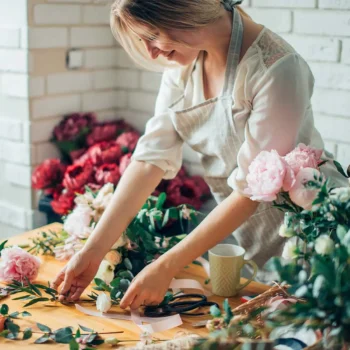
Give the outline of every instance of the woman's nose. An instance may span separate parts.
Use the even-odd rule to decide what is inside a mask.
[[[158,58],[159,54],[160,54],[160,50],[151,42],[146,40],[145,43],[147,50],[148,51],[151,58],[154,59]]]

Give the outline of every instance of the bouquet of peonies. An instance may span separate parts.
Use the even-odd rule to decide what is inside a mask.
[[[67,215],[75,206],[74,200],[76,193],[84,194],[86,186],[94,190],[98,190],[107,183],[117,185],[122,175],[129,164],[140,135],[133,127],[122,120],[107,122],[97,122],[94,114],[74,114],[66,116],[54,129],[51,141],[58,147],[62,155],[62,160],[56,159],[47,159],[33,171],[32,178],[32,188],[42,190],[44,194],[52,197],[51,205],[54,212],[60,215]],[[210,191],[204,180],[198,176],[189,176],[183,167],[175,179],[168,181],[163,180],[155,191],[154,196],[162,192],[168,193],[166,206],[175,206],[186,203],[191,205],[198,209],[210,196]]]

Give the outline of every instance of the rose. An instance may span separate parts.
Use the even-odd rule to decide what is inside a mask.
[[[90,161],[94,165],[99,165],[112,163],[117,164],[122,155],[122,151],[120,146],[116,142],[112,141],[110,142],[102,142],[94,145],[89,148],[86,153],[75,162],[77,164],[84,164]]]
[[[122,134],[116,139],[117,144],[126,149],[130,152],[133,152],[135,149],[138,141],[140,137],[139,133],[135,131],[130,131]]]
[[[74,200],[75,196],[74,192],[65,190],[63,193],[59,194],[54,194],[54,199],[50,202],[51,206],[54,211],[55,212],[60,215],[64,215],[68,214],[69,211],[73,209],[74,205]]]
[[[92,232],[94,228],[93,226],[89,226],[93,217],[93,212],[90,206],[84,205],[78,205],[73,211],[73,212],[68,215],[64,223],[63,227],[66,232],[72,236],[82,239],[88,238]]]
[[[96,302],[96,306],[97,310],[103,313],[105,313],[109,311],[112,306],[111,298],[106,294],[104,293],[100,293],[97,298]]]
[[[30,254],[17,246],[3,249],[1,252],[2,261],[0,265],[0,279],[7,282],[11,282],[15,280],[22,283],[26,282],[25,278],[28,278],[29,281],[34,281],[38,274],[39,269],[41,262],[38,258]]]
[[[62,182],[64,174],[66,167],[59,159],[46,159],[40,166],[36,167],[32,175],[32,187],[35,189],[47,189],[54,188]]]
[[[282,254],[282,258],[290,260],[291,259],[295,259],[298,255],[298,247],[296,243],[296,240],[292,238],[293,239],[288,240],[284,246]]]
[[[279,235],[282,237],[289,238],[293,237],[295,234],[295,232],[291,229],[290,229],[284,224],[283,223],[280,227],[279,231]]]
[[[68,167],[64,176],[63,185],[68,189],[72,191],[74,191],[78,190],[82,188],[89,182],[92,180],[93,172],[93,166],[90,162],[86,162],[84,165],[76,164],[74,164]]]
[[[105,259],[107,261],[112,265],[116,266],[120,264],[122,260],[122,257],[120,253],[114,250],[111,250],[106,254]]]
[[[273,201],[277,199],[277,195],[281,190],[288,191],[293,185],[295,181],[295,177],[293,172],[284,159],[278,155],[277,151],[273,150],[271,152],[265,151],[260,152],[258,156],[252,162],[249,167],[249,172],[246,178],[248,186],[245,190],[246,194],[250,195],[252,200],[261,201]]]
[[[103,185],[107,183],[111,183],[115,185],[117,185],[119,181],[121,176],[119,171],[119,167],[115,164],[104,164],[97,168],[95,174],[95,178],[97,183],[101,185]]]
[[[120,174],[123,175],[127,167],[130,165],[131,161],[132,154],[130,153],[123,155],[120,161],[119,168]]]
[[[320,173],[318,170],[311,168],[302,168],[297,175],[296,178],[295,184],[289,192],[290,199],[296,204],[306,210],[311,210],[313,201],[315,200],[318,194],[319,189],[315,189],[307,188],[306,184],[310,181],[315,181],[315,177],[318,178],[320,177]]]
[[[94,114],[90,113],[83,114],[79,113],[75,113],[65,117],[53,130],[53,141],[67,141],[76,140],[84,134],[86,134],[91,128],[96,118]]]
[[[288,164],[292,169],[295,175],[297,175],[301,168],[312,168],[316,169],[321,162],[321,158],[323,151],[322,149],[316,149],[306,145],[301,142],[294,150],[287,154],[284,158]]]
[[[334,241],[327,235],[322,235],[318,237],[315,242],[315,250],[318,254],[323,255],[329,255],[333,253],[335,246]]]
[[[330,198],[333,200],[337,200],[341,202],[342,203],[348,203],[346,202],[350,201],[350,187],[343,187],[339,188],[334,188],[330,193]]]
[[[118,126],[116,122],[107,122],[103,123],[95,124],[92,128],[91,132],[87,137],[86,142],[88,146],[91,146],[97,143],[104,141],[109,141],[113,140],[117,136]]]
[[[110,284],[114,277],[114,266],[107,261],[103,259],[96,274],[95,278],[98,278],[102,280],[108,285]]]

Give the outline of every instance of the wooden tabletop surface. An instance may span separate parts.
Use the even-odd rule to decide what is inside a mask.
[[[124,333],[112,335],[102,335],[103,338],[113,336],[121,340],[135,340],[139,339],[140,330],[133,322],[109,319],[85,315],[76,310],[74,305],[68,306],[58,303],[52,307],[41,303],[30,306],[24,309],[23,306],[26,302],[13,300],[9,296],[0,302],[8,305],[11,312],[27,310],[33,316],[22,319],[15,320],[16,324],[20,325],[21,329],[31,327],[33,331],[39,331],[36,325],[36,322],[42,323],[48,326],[53,330],[63,327],[72,326],[76,329],[79,324],[93,329],[99,333],[108,332],[123,331]],[[194,328],[191,324],[202,319],[206,319],[211,317],[196,317],[182,316],[183,323],[180,327],[159,333],[155,333],[154,336],[160,339],[169,340],[173,338],[177,332],[184,331],[204,336],[208,334],[205,328]],[[68,344],[59,344],[55,343],[38,345],[34,343],[35,339],[39,338],[41,334],[33,334],[31,339],[24,341],[11,341],[0,337],[0,348],[8,350],[24,347],[31,349],[35,349],[68,348]],[[36,282],[47,285],[47,281],[52,281],[65,263],[58,261],[53,257],[49,256],[40,256],[42,263],[37,281]],[[31,243],[29,238],[37,235],[38,232],[51,230],[56,231],[60,230],[61,224],[52,224],[14,237],[8,239],[7,245]],[[191,264],[188,268],[185,268],[176,278],[194,279],[198,281],[204,286],[204,281],[208,278],[204,270],[201,266]],[[267,290],[268,286],[253,282],[237,296],[229,298],[229,302],[232,307],[237,307],[240,303],[240,295],[246,295],[259,294]],[[209,300],[215,301],[221,305],[225,298],[214,296],[208,298]],[[124,313],[118,306],[114,306],[111,311]],[[97,349],[110,349],[111,345],[103,344]],[[123,343],[121,345],[134,344],[132,343]],[[86,306],[95,310],[93,306]],[[205,287],[210,289],[210,284]],[[90,288],[85,292],[90,292]]]

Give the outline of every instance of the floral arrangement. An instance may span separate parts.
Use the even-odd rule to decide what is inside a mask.
[[[54,212],[60,215],[67,215],[75,206],[74,200],[76,193],[84,194],[87,186],[93,190],[97,190],[107,183],[117,185],[122,175],[130,163],[132,154],[135,149],[140,135],[131,125],[121,120],[106,122],[98,122],[94,114],[90,113],[84,114],[76,113],[67,116],[54,128],[51,140],[59,149],[62,159],[47,159],[35,169],[32,175],[32,188],[43,191],[45,195],[52,197],[51,206]],[[187,203],[198,209],[210,196],[210,191],[204,180],[199,176],[189,176],[183,167],[175,179],[168,181],[163,180],[155,190],[154,195],[164,192],[168,194],[166,206],[175,206]]]

